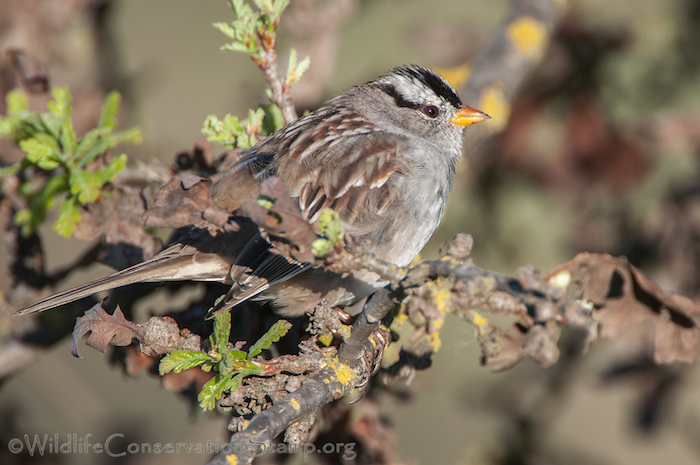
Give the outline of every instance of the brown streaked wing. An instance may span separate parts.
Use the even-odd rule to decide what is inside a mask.
[[[279,169],[292,191],[298,191],[300,207],[305,218],[311,222],[315,221],[322,210],[327,206],[339,210],[346,206],[356,189],[370,190],[383,186],[400,165],[396,155],[398,148],[404,145],[404,137],[380,132],[375,132],[370,134],[361,134],[339,140],[325,150],[309,153],[297,160],[285,159]]]

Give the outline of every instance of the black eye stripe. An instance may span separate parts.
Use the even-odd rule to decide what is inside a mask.
[[[385,83],[377,83],[375,86],[394,99],[395,103],[397,107],[402,107],[414,109],[421,109],[420,105],[410,101],[406,100],[403,96],[399,94],[395,87],[391,84]]]

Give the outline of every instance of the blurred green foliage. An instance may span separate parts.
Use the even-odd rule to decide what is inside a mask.
[[[97,126],[79,138],[74,131],[71,116],[71,94],[67,87],[55,87],[52,92],[53,100],[47,103],[47,112],[39,113],[28,110],[27,96],[20,90],[10,91],[6,98],[8,112],[6,117],[0,117],[0,136],[10,136],[27,155],[23,160],[0,171],[0,179],[19,171],[35,168],[50,172],[38,185],[34,179],[30,181],[23,176],[19,191],[27,200],[28,207],[17,212],[14,218],[16,224],[20,226],[23,235],[30,235],[45,221],[47,212],[53,208],[59,196],[66,195],[58,207],[58,217],[53,226],[56,232],[65,237],[70,235],[81,217],[80,206],[94,201],[107,194],[103,188],[126,166],[127,158],[125,154],[113,158],[104,168],[92,169],[89,164],[113,148],[125,142],[137,143],[141,142],[141,132],[137,128],[114,132],[120,100],[119,93],[111,92],[105,100]]]

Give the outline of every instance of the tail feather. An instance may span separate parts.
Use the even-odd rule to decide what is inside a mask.
[[[224,281],[227,277],[231,265],[215,254],[200,252],[193,248],[182,244],[175,244],[157,255],[151,259],[105,277],[59,293],[46,298],[17,311],[15,315],[24,315],[43,311],[70,303],[99,292],[113,289],[136,283],[189,280],[208,281]]]

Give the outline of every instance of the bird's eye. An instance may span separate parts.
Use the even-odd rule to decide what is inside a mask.
[[[424,114],[431,118],[437,118],[439,114],[439,110],[437,106],[431,105],[429,105],[423,108],[423,110]]]

